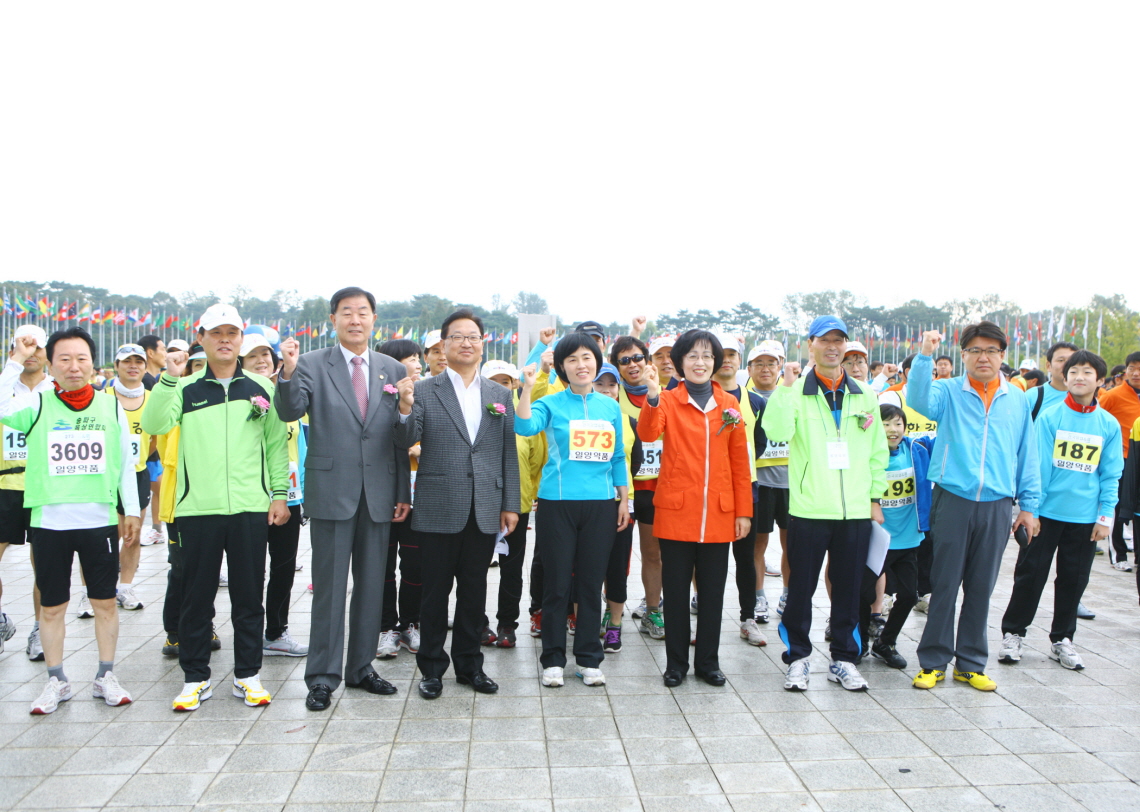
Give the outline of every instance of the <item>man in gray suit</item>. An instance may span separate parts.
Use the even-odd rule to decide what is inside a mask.
[[[396,688],[376,674],[372,666],[381,630],[382,602],[390,522],[404,520],[410,508],[409,467],[407,450],[396,445],[394,431],[399,422],[397,385],[408,375],[403,364],[368,349],[376,316],[374,295],[354,286],[333,294],[330,316],[339,344],[300,355],[296,340],[282,341],[283,368],[278,381],[275,404],[280,419],[291,422],[309,414],[308,454],[305,465],[305,511],[311,518],[313,597],[309,652],[305,679],[309,689],[306,705],[312,710],[326,710],[344,674],[345,685],[377,694],[395,694]],[[350,610],[347,661],[343,668],[345,598],[350,561],[354,584]]]
[[[414,404],[408,407],[412,386],[402,381],[400,411],[411,416],[396,427],[397,442],[406,447],[421,443],[412,528],[421,534],[423,577],[420,648],[416,660],[422,676],[418,691],[427,700],[442,694],[442,677],[451,662],[444,648],[449,596],[455,582],[457,601],[451,651],[458,681],[482,693],[495,693],[499,686],[484,673],[480,634],[484,622],[487,571],[499,530],[512,531],[518,522],[519,469],[514,428],[514,408],[510,390],[478,375],[484,329],[480,318],[463,308],[447,317],[441,328],[447,367],[442,373],[414,384]]]

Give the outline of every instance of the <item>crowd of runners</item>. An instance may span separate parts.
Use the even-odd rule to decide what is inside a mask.
[[[114,668],[119,612],[143,609],[133,584],[143,546],[165,545],[168,563],[161,656],[176,657],[185,677],[172,709],[191,712],[212,696],[211,652],[223,646],[213,625],[218,587],[228,587],[235,663],[230,692],[253,708],[271,703],[259,676],[264,656],[306,657],[307,707],[322,712],[340,686],[381,695],[398,691],[381,673],[403,650],[416,657],[423,699],[440,697],[449,668],[459,684],[489,695],[499,687],[484,669],[484,647],[514,648],[521,629],[541,641],[541,685],[561,687],[569,673],[591,686],[605,684],[604,660],[621,653],[623,630],[664,642],[664,685],[676,687],[690,677],[724,686],[719,653],[725,611],[738,623],[740,645],[767,646],[765,627],[778,626],[787,691],[808,688],[814,646],[828,645],[827,679],[853,692],[870,687],[860,668],[866,658],[912,672],[915,689],[932,689],[948,675],[983,692],[996,689],[988,629],[990,601],[1009,539],[1019,545],[1011,597],[1002,619],[997,662],[1016,665],[1056,558],[1049,656],[1066,669],[1084,668],[1074,640],[1095,555],[1107,551],[1114,571],[1130,572],[1131,522],[1140,505],[1140,351],[1110,372],[1101,356],[1066,341],[1050,346],[1042,365],[1006,366],[1007,335],[993,322],[968,325],[960,332],[961,375],[934,330],[901,365],[874,363],[837,316],[820,316],[810,324],[806,362],[787,357],[783,343],[764,339],[752,347],[722,330],[690,330],[678,336],[645,336],[646,319],[633,318],[628,334],[607,341],[601,324],[587,320],[559,338],[548,328],[522,366],[483,358],[484,326],[471,310],[454,311],[422,344],[397,339],[372,347],[376,299],[362,288],[345,288],[329,300],[336,345],[302,354],[296,341],[245,321],[231,305],[210,306],[191,342],[147,336],[118,348],[111,368],[97,371],[94,341],[81,327],[47,333],[33,324],[16,329],[0,379],[0,553],[27,542],[35,573],[34,624],[27,634],[26,656],[46,664],[47,681],[30,712],[49,715],[75,693],[63,664],[68,611],[93,619],[99,657],[91,694],[116,707],[133,699]],[[289,615],[301,526],[310,523],[312,615],[307,644],[290,636]],[[898,651],[899,632],[912,612],[926,612],[914,667]],[[830,604],[822,642],[812,636],[813,602],[822,569]],[[641,557],[640,601],[630,599],[629,571],[635,538]],[[496,618],[487,617],[488,567],[499,567]],[[0,651],[17,629],[0,604]],[[523,590],[528,530],[533,529],[528,596]],[[723,606],[731,555],[737,596]],[[780,556],[769,564],[769,539],[778,532]],[[82,584],[71,583],[77,556]]]

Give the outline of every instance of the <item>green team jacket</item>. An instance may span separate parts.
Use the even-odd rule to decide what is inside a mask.
[[[267,414],[251,419],[253,397],[260,396],[273,403],[273,384],[264,376],[242,371],[240,364],[227,390],[216,378],[209,366],[186,378],[173,378],[163,373],[152,390],[142,417],[143,432],[160,436],[180,425],[175,502],[175,517],[267,512],[272,500],[287,500],[289,463],[287,444],[287,427],[271,405]]]
[[[762,426],[770,442],[789,442],[789,513],[797,517],[829,520],[870,519],[871,500],[881,498],[887,486],[886,471],[889,460],[889,449],[881,422],[878,401],[869,385],[854,380],[844,372],[841,417],[837,428],[822,386],[813,370],[788,387],[780,385],[768,400],[762,419]],[[846,442],[849,465],[844,471],[829,467],[828,442]],[[871,416],[871,425],[865,429],[860,427],[867,421],[856,416],[860,414]]]

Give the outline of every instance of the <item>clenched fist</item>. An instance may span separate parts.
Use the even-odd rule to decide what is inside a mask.
[[[173,351],[167,353],[165,370],[168,375],[177,378],[183,376],[189,356],[187,352],[183,351]]]
[[[542,344],[549,346],[555,337],[556,331],[555,327],[547,327],[540,330],[539,335],[539,339]]]
[[[647,398],[654,399],[660,396],[661,387],[660,387],[658,370],[655,364],[650,363],[643,369],[642,379],[647,387]]]
[[[281,354],[283,365],[283,372],[286,379],[291,379],[293,372],[296,368],[300,352],[300,345],[295,338],[290,337],[283,340],[280,345]]]
[[[410,414],[414,403],[414,381],[410,376],[404,378],[397,382],[397,386],[399,397],[399,405],[400,413],[404,415]]]
[[[631,321],[631,337],[639,338],[646,328],[647,322],[647,317],[643,316],[635,316]]]
[[[11,353],[12,359],[22,364],[25,361],[35,355],[38,346],[35,337],[28,335],[24,335],[19,337],[16,341]]]
[[[787,362],[784,367],[782,385],[791,387],[801,374],[801,365],[797,362]]]
[[[943,335],[938,330],[930,330],[923,333],[922,348],[922,354],[928,356],[932,356],[934,352],[939,346],[943,339]]]
[[[522,373],[522,390],[529,390],[533,388],[537,377],[537,369],[535,364],[530,364],[523,368]]]

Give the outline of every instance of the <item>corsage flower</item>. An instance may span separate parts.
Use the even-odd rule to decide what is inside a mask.
[[[247,421],[251,420],[262,419],[267,415],[270,409],[270,402],[263,396],[257,395],[250,398],[251,408],[250,412],[247,417]]]
[[[737,409],[728,408],[723,411],[721,416],[723,421],[723,424],[716,434],[719,435],[726,427],[732,429],[742,421],[741,413]]]
[[[398,394],[398,388],[391,384],[385,384],[383,387],[383,391],[388,394],[392,394],[394,395]]]
[[[495,417],[502,417],[506,412],[506,407],[500,403],[490,403],[486,405],[486,409],[489,414]]]
[[[862,411],[855,413],[854,417],[859,421],[859,426],[861,430],[865,431],[871,427],[873,423],[873,416],[870,412]]]

